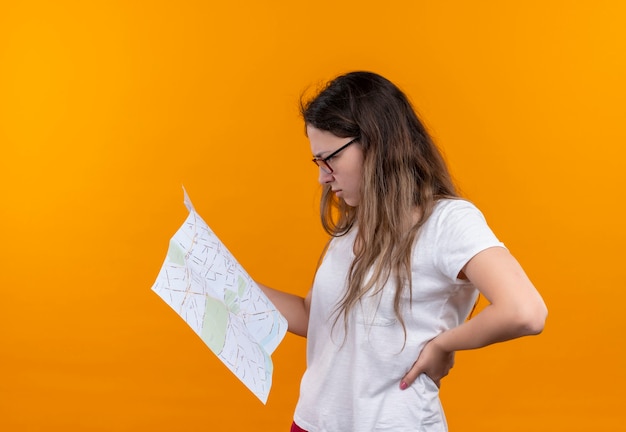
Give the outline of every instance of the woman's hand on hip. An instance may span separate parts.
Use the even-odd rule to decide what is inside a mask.
[[[424,347],[418,358],[411,368],[402,379],[399,386],[403,390],[409,387],[417,379],[419,375],[423,373],[433,380],[439,388],[441,380],[447,375],[454,364],[454,351],[450,352],[443,350],[436,342],[436,338],[427,343]]]

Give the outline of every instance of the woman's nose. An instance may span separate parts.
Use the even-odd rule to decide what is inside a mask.
[[[334,178],[332,173],[329,173],[322,168],[320,166],[319,171],[319,175],[318,179],[319,183],[323,185],[328,183],[331,182]]]

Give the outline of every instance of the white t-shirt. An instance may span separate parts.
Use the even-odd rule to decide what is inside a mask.
[[[459,325],[466,319],[474,304],[478,294],[472,283],[456,278],[464,265],[481,250],[496,246],[502,246],[489,227],[480,211],[472,204],[463,200],[440,200],[419,233],[412,255],[412,275],[413,293],[410,308],[408,289],[404,294],[402,312],[406,328],[406,337],[393,309],[395,283],[390,280],[378,296],[368,296],[351,311],[345,333],[343,315],[336,320],[333,313],[345,290],[348,271],[353,258],[354,229],[344,236],[333,239],[318,270],[312,291],[307,347],[307,369],[302,379],[299,399],[294,416],[295,423],[309,432],[392,431],[442,432],[448,429],[440,402],[438,388],[424,373],[405,391],[399,389],[400,380],[410,368],[427,342],[442,332]]]

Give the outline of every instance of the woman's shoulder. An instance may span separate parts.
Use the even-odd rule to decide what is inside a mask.
[[[455,213],[461,213],[466,212],[473,213],[480,212],[476,205],[469,201],[463,198],[443,198],[436,201],[433,210],[432,215],[438,214],[439,215],[443,215]]]
[[[439,229],[448,230],[453,227],[459,227],[459,228],[471,226],[476,224],[481,225],[486,224],[486,220],[483,214],[477,206],[470,201],[460,198],[445,198],[437,201],[429,218],[424,224],[428,226],[432,229]]]

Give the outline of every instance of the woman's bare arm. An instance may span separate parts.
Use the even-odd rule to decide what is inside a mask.
[[[467,263],[463,270],[464,274],[490,303],[486,308],[473,318],[455,328],[445,331],[428,343],[411,369],[402,380],[401,387],[405,388],[413,382],[419,374],[425,373],[437,383],[447,374],[453,363],[455,351],[473,349],[516,338],[540,333],[543,329],[547,315],[547,309],[543,300],[515,258],[505,248],[493,247],[480,252]]]

